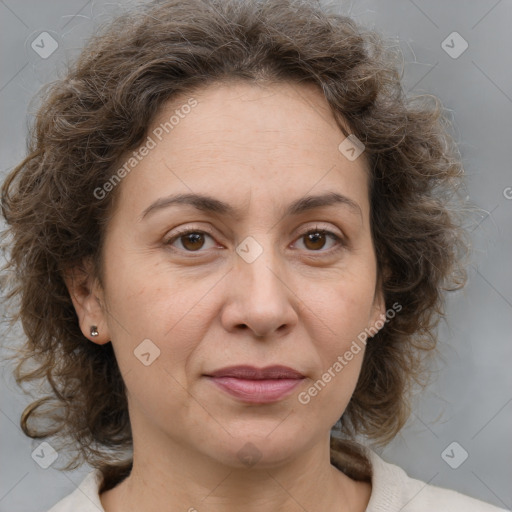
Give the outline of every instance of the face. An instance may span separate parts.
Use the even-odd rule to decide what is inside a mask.
[[[148,132],[147,151],[138,151],[139,158],[121,182],[116,210],[109,221],[103,253],[104,277],[101,287],[95,279],[88,297],[74,300],[84,334],[97,343],[112,342],[127,390],[134,441],[159,437],[171,445],[232,465],[242,465],[244,450],[256,452],[261,464],[276,464],[322,442],[345,409],[356,386],[365,346],[360,343],[350,359],[344,356],[362,331],[373,326],[384,310],[376,285],[376,260],[370,232],[368,178],[363,155],[351,162],[337,149],[345,137],[338,127],[320,90],[312,86],[283,84],[264,87],[247,84],[225,84],[206,88],[193,96],[198,103],[175,100],[162,109]],[[90,338],[89,325],[98,325],[99,336]]]

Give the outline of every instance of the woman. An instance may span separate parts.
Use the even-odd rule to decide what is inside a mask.
[[[92,40],[64,79],[54,84],[39,112],[27,158],[10,174],[3,187],[3,214],[9,226],[11,250],[8,265],[14,280],[8,297],[20,299],[19,314],[28,340],[15,375],[19,383],[42,378],[53,390],[26,409],[20,422],[26,434],[34,438],[54,435],[51,445],[70,443],[78,449],[68,468],[87,460],[94,468],[77,490],[52,508],[51,512],[190,510],[341,511],[499,510],[472,498],[413,479],[355,440],[360,435],[381,444],[393,438],[407,420],[410,385],[422,376],[421,355],[435,346],[434,329],[443,313],[443,289],[463,286],[463,272],[457,261],[464,246],[460,224],[447,203],[459,186],[461,164],[444,126],[441,105],[405,99],[394,57],[375,33],[366,32],[345,17],[330,14],[309,2],[217,0],[150,2],[118,19]],[[30,372],[21,367],[29,359],[38,363]]]

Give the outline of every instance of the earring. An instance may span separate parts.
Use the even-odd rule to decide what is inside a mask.
[[[100,334],[99,333],[97,329],[97,326],[91,326],[90,329],[90,334],[92,337],[96,337]]]

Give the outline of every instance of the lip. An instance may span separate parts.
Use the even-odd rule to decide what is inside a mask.
[[[206,375],[215,385],[228,394],[246,403],[261,404],[276,402],[283,399],[292,393],[295,388],[300,384],[305,377],[299,372],[289,367],[278,365],[262,368],[258,368],[251,366],[246,365],[242,366],[233,366],[220,369]]]

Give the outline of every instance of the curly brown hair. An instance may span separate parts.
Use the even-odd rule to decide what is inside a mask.
[[[27,340],[16,356],[15,378],[19,385],[33,380],[51,385],[47,393],[28,406],[21,417],[22,430],[33,439],[51,436],[75,449],[75,455],[65,469],[73,469],[85,461],[103,472],[103,491],[113,487],[130,472],[132,438],[124,384],[111,344],[97,345],[83,337],[62,273],[92,256],[101,282],[101,254],[105,228],[120,186],[99,201],[93,192],[110,178],[128,150],[137,149],[144,141],[150,123],[165,101],[227,79],[266,83],[315,83],[324,95],[343,134],[353,133],[363,142],[370,175],[371,228],[386,305],[399,303],[403,310],[368,343],[357,387],[339,424],[347,444],[332,442],[339,452],[332,455],[350,477],[368,479],[368,467],[349,441],[360,434],[383,445],[396,435],[409,416],[411,389],[426,374],[423,356],[436,346],[435,328],[445,313],[444,290],[461,288],[466,279],[461,257],[467,247],[457,209],[451,206],[461,186],[462,164],[440,101],[429,95],[408,97],[401,86],[400,51],[375,32],[357,25],[352,19],[308,0],[166,0],[142,5],[118,17],[93,37],[62,79],[50,85],[30,132],[28,156],[9,174],[2,188],[2,211],[7,223],[8,247],[6,297],[14,306],[13,323],[20,320]]]

